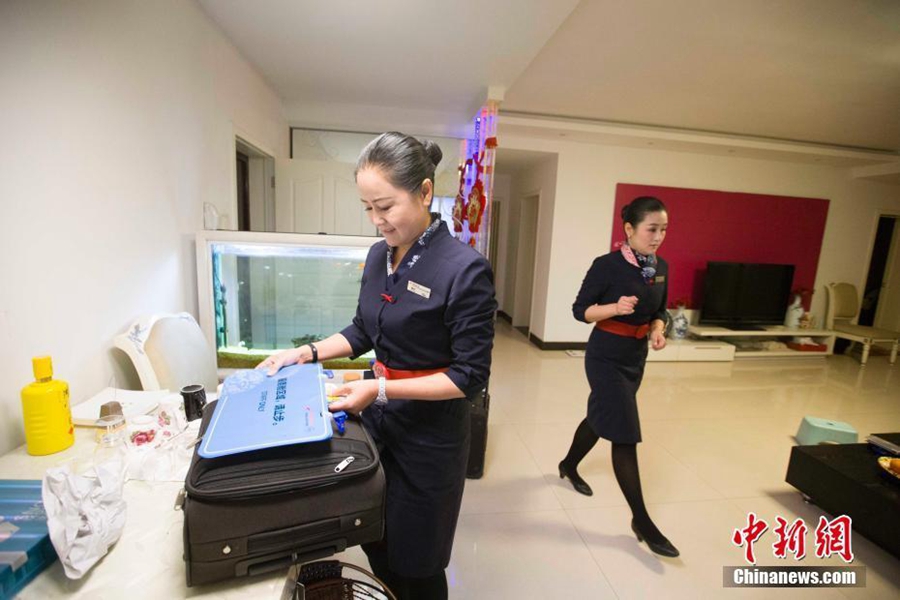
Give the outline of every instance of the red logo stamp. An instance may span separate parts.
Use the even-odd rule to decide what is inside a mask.
[[[853,562],[851,537],[852,529],[852,520],[850,516],[842,515],[829,521],[825,516],[820,517],[815,532],[815,556],[823,560],[837,554],[847,563]],[[803,519],[799,518],[790,523],[781,516],[776,516],[777,525],[773,530],[776,540],[772,545],[774,557],[785,559],[790,553],[798,562],[806,556],[806,537],[809,529]],[[734,530],[731,540],[736,546],[744,548],[744,558],[747,563],[756,565],[754,545],[769,528],[768,522],[757,517],[756,513],[749,512],[746,527]]]

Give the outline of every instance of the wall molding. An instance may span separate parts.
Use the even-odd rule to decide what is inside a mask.
[[[542,340],[532,332],[529,336],[529,341],[535,345],[541,350],[550,351],[577,350],[587,350],[587,342],[546,342]]]

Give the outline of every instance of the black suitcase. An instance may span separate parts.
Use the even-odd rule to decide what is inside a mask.
[[[469,453],[466,477],[472,479],[478,479],[482,477],[484,472],[488,430],[488,419],[490,403],[490,396],[486,387],[482,392],[470,400],[472,405],[470,412],[471,432]]]
[[[355,545],[382,539],[384,522],[385,480],[375,445],[360,421],[352,419],[347,421],[344,435],[336,433],[330,440],[255,451],[210,459],[201,458],[195,450],[185,483],[183,536],[187,586],[195,585],[287,568],[290,564],[323,558]],[[204,412],[201,432],[205,431],[213,412],[213,403]],[[334,470],[350,456],[355,458],[338,473]]]

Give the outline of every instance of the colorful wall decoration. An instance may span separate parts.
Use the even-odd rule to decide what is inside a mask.
[[[484,255],[488,255],[492,203],[493,177],[495,159],[497,118],[499,102],[489,100],[474,119],[474,136],[462,142],[461,158],[459,168],[459,187],[453,210],[453,229],[459,239],[467,243]]]
[[[617,248],[625,239],[620,217],[622,207],[636,197],[647,195],[657,197],[667,206],[669,221],[667,237],[659,253],[669,264],[669,300],[672,304],[679,299],[687,299],[689,308],[700,308],[703,292],[703,281],[707,261],[790,264],[795,265],[794,290],[813,290],[830,201],[821,199],[731,192],[619,183],[616,189],[611,249]],[[807,310],[811,294],[803,294]]]

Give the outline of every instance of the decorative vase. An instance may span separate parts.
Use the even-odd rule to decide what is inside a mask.
[[[683,339],[687,336],[689,324],[688,318],[685,314],[685,306],[683,305],[678,306],[676,314],[672,317],[672,325],[671,338],[677,340]]]
[[[788,329],[795,329],[799,328],[801,319],[804,313],[804,311],[800,294],[795,294],[793,302],[787,309],[784,324]]]

